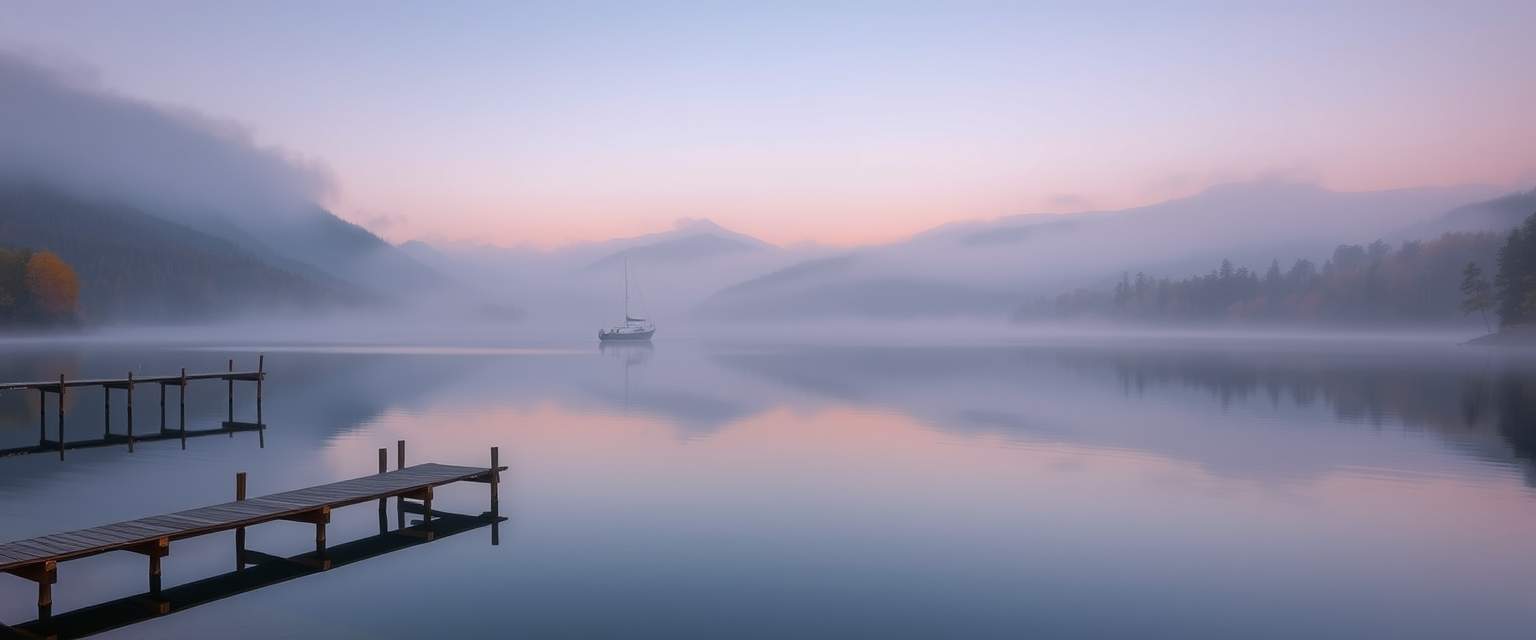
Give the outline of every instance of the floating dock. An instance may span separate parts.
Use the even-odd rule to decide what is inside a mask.
[[[385,522],[386,500],[396,497],[401,514],[407,511],[422,515],[421,526],[410,529],[403,527],[395,533],[431,541],[435,536],[434,520],[446,514],[432,510],[433,491],[438,487],[459,482],[487,483],[490,487],[491,519],[499,518],[498,484],[500,471],[498,449],[491,448],[491,467],[470,467],[430,463],[404,467],[404,441],[399,442],[398,470],[387,472],[387,450],[379,449],[379,474],[250,499],[245,498],[245,473],[236,474],[236,501],[91,528],[0,544],[0,571],[36,582],[38,589],[38,620],[26,626],[39,630],[48,628],[52,617],[52,587],[58,580],[59,563],[116,551],[126,551],[148,556],[149,589],[143,603],[159,615],[169,612],[171,600],[165,598],[161,588],[161,563],[174,541],[234,530],[236,534],[236,572],[244,571],[247,565],[298,564],[306,571],[331,570],[334,559],[326,546],[326,529],[333,509],[377,500],[382,530]],[[287,559],[245,549],[245,528],[274,521],[294,521],[315,526],[315,552]]]
[[[266,375],[263,356],[258,356],[258,368],[254,371],[235,371],[232,359],[226,372],[190,373],[183,368],[178,375],[136,376],[131,372],[122,379],[87,379],[67,380],[62,373],[57,381],[0,383],[0,391],[36,391],[39,395],[39,440],[36,446],[0,449],[0,457],[41,453],[56,452],[62,461],[67,449],[102,447],[126,444],[131,453],[136,442],[178,439],[185,450],[187,438],[252,431],[258,432],[263,447],[265,427],[262,414],[263,385]],[[99,439],[65,441],[66,413],[65,398],[69,390],[83,387],[100,387],[103,392],[104,413],[103,436]],[[217,428],[188,430],[186,420],[186,389],[191,382],[221,379],[227,383],[227,419]],[[134,409],[135,386],[152,384],[159,387],[160,420],[158,430],[149,434],[135,434]],[[234,412],[235,382],[255,382],[255,422],[236,422]],[[126,434],[114,433],[112,429],[112,399],[114,390],[124,390],[126,398]],[[167,387],[178,388],[179,420],[176,428],[167,428]],[[55,439],[49,440],[47,433],[47,406],[50,392],[57,400]]]

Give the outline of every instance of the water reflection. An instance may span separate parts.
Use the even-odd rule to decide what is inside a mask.
[[[1270,467],[1266,459],[1289,459],[1299,474],[1318,456],[1295,448],[1314,445],[1320,425],[1355,425],[1436,434],[1453,450],[1497,462],[1519,462],[1529,478],[1536,449],[1536,421],[1532,420],[1536,367],[1523,360],[1491,359],[1479,352],[1456,351],[1424,355],[1367,352],[1343,353],[1185,349],[1021,348],[988,349],[817,348],[785,352],[723,353],[713,358],[723,366],[776,383],[783,390],[829,404],[857,404],[897,410],[924,420],[935,429],[965,434],[993,434],[1012,439],[1075,442],[1099,447],[1139,449],[1183,457],[1236,473]],[[1315,433],[1269,433],[1268,423],[1286,424]],[[1112,388],[1119,397],[1107,408],[1105,394]],[[1263,458],[1237,464],[1233,458],[1247,455]]]
[[[408,438],[414,461],[480,462],[488,445],[500,445],[511,466],[504,486],[515,523],[495,553],[450,542],[216,603],[134,628],[147,637],[205,637],[209,628],[229,629],[231,637],[403,635],[738,637],[1119,637],[1487,637],[1528,629],[1530,593],[1536,593],[1536,493],[1530,489],[1536,440],[1536,373],[1530,363],[1461,349],[1214,348],[1180,345],[945,347],[698,345],[677,341],[642,347],[552,350],[272,349],[271,345],[171,351],[136,348],[28,354],[49,367],[68,360],[84,376],[142,365],[216,366],[231,354],[269,352],[268,447],[262,450],[217,438],[138,451],[83,451],[64,463],[38,456],[0,460],[0,539],[15,539],[222,501],[231,471],[246,470],[274,491],[371,473],[377,448]],[[142,585],[113,583],[113,567],[85,565],[78,607],[135,593]],[[180,549],[181,582],[227,569],[227,550]],[[21,619],[27,593],[0,580],[0,619]],[[215,420],[225,412],[221,393],[189,407],[189,420]],[[0,421],[0,438],[36,436],[25,410],[19,422]],[[377,527],[368,519],[336,525],[361,535]],[[333,619],[324,629],[295,625]]]

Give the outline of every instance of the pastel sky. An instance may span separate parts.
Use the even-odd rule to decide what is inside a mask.
[[[238,122],[260,142],[328,166],[335,180],[328,206],[394,241],[418,238],[545,246],[660,230],[681,217],[703,217],[774,242],[867,243],[895,240],[944,222],[1019,213],[1117,208],[1184,195],[1214,183],[1274,175],[1313,180],[1340,191],[1471,183],[1536,187],[1536,2],[1229,3],[579,2],[548,3],[43,1],[0,0],[0,47],[88,73],[111,91]]]

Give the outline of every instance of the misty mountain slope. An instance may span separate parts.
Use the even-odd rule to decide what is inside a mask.
[[[750,236],[726,229],[711,221],[699,219],[685,219],[679,221],[674,229],[664,232],[598,243],[590,248],[576,248],[576,252],[596,250],[612,252],[590,263],[587,268],[591,270],[609,269],[622,264],[627,259],[634,263],[662,264],[692,262],[774,249],[772,245]]]
[[[247,230],[278,254],[290,259],[313,265],[333,275],[381,293],[421,290],[446,284],[443,276],[361,226],[345,221],[323,209],[316,208],[289,218],[280,218],[269,224],[259,224]]]
[[[1482,231],[1507,232],[1520,224],[1529,216],[1536,213],[1536,188],[1529,191],[1511,193],[1492,199],[1459,206],[1430,221],[1410,227],[1396,235],[1406,239],[1425,239],[1437,237],[1446,232],[1469,232]]]
[[[1489,196],[1494,189],[1478,186],[1349,193],[1330,191],[1314,185],[1262,181],[1218,186],[1190,197],[1120,211],[1012,216],[991,221],[949,224],[918,235],[905,242],[855,251],[856,261],[818,270],[813,267],[770,288],[747,280],[725,288],[701,305],[699,312],[711,317],[744,319],[770,313],[777,317],[869,316],[873,313],[909,316],[990,315],[1025,296],[1052,295],[1072,288],[1105,284],[1124,271],[1174,275],[1203,271],[1227,258],[1241,264],[1267,264],[1271,259],[1324,258],[1340,243],[1368,242],[1406,225],[1425,222],[1454,207]]]
[[[681,219],[670,229],[654,233],[550,249],[527,247],[502,247],[464,243],[431,244],[417,241],[401,244],[402,250],[443,273],[497,297],[513,300],[525,311],[528,325],[569,327],[573,323],[597,328],[622,317],[625,292],[624,263],[628,257],[633,311],[653,317],[662,325],[671,326],[706,297],[726,286],[770,272],[816,254],[814,250],[784,249],[702,219]]]
[[[717,296],[729,296],[750,294],[790,285],[802,281],[824,275],[844,271],[855,263],[856,255],[843,255],[833,257],[808,260],[731,286],[718,292]]]
[[[403,250],[388,243],[363,227],[343,220],[326,210],[312,205],[297,211],[275,211],[259,216],[242,216],[196,211],[156,210],[155,215],[230,242],[265,261],[285,270],[308,276],[340,279],[385,296],[422,290],[444,284],[444,277]]]
[[[281,270],[320,282],[337,278],[385,294],[437,286],[442,279],[369,231],[338,218],[318,205],[330,191],[331,179],[327,170],[275,149],[259,145],[243,127],[180,108],[170,108],[105,90],[92,81],[0,50],[0,179],[9,184],[44,184],[68,194],[148,214],[217,239]]]
[[[120,321],[189,322],[231,316],[244,309],[281,310],[314,310],[368,302],[371,297],[338,281],[321,281],[275,268],[230,242],[147,214],[132,207],[78,198],[41,185],[0,185],[0,244],[51,250],[74,266],[80,278],[82,316],[91,322]]]
[[[1008,216],[991,222],[953,227],[947,233],[928,236],[971,246],[1004,245],[1056,239],[1071,233],[1119,233],[1156,232],[1160,235],[1185,234],[1220,240],[1229,245],[1262,245],[1279,242],[1298,242],[1378,236],[1406,224],[1429,220],[1452,208],[1491,195],[1496,189],[1484,186],[1441,187],[1364,192],[1333,192],[1313,184],[1262,181],[1217,185],[1195,195],[1124,210],[1068,214]]]

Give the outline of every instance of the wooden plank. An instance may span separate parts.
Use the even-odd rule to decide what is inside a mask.
[[[131,541],[141,540],[144,536],[124,530],[95,527],[96,528],[85,529],[68,532],[68,534],[89,539],[93,539],[112,544]]]
[[[156,527],[134,521],[130,522],[117,523],[98,528],[120,530],[138,536],[139,540],[165,534],[172,530],[161,527]]]
[[[32,559],[49,557],[55,553],[44,547],[35,545],[32,540],[22,540],[7,543],[6,547],[19,551],[28,553]]]
[[[82,531],[51,534],[47,537],[71,544],[80,548],[89,548],[95,546],[112,545],[132,542],[133,538],[113,537],[107,537],[91,534],[87,534]]]

